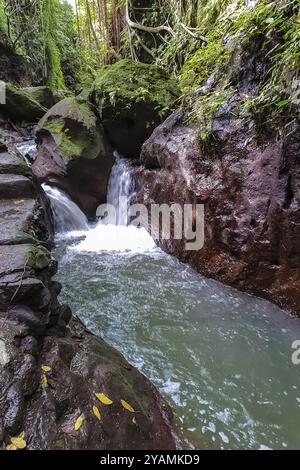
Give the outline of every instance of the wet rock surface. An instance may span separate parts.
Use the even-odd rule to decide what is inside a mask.
[[[25,163],[21,160],[17,156],[7,152],[7,148],[5,144],[3,144],[2,151],[0,147],[0,174],[8,174],[19,175],[30,174],[30,171]]]
[[[19,200],[0,200],[0,212],[1,224],[0,243],[1,245],[28,242],[31,236],[26,234],[27,228],[30,224],[36,202],[34,199],[21,199]]]
[[[52,279],[58,265],[49,252],[52,237],[48,203],[43,194],[25,175],[20,175],[15,154],[8,153],[0,158],[0,171],[4,188],[9,186],[10,196],[0,200],[1,229],[0,250],[0,446],[5,449],[10,443],[11,438],[23,433],[27,449],[106,449],[171,449],[176,446],[171,430],[173,418],[171,411],[152,384],[123,358],[124,357],[102,340],[90,333],[68,307],[60,304],[57,298],[61,288],[60,284]],[[97,399],[96,394],[103,393],[113,402],[106,406]],[[120,400],[124,400],[133,407],[134,413],[123,407]],[[74,429],[79,417],[82,424]],[[18,175],[11,173],[14,167]],[[95,416],[95,405],[98,411]]]
[[[31,181],[26,177],[21,175],[7,174],[0,174],[0,198],[5,198],[10,199],[23,197],[28,198],[33,196],[33,186]]]
[[[137,193],[136,200],[147,204],[156,203],[205,204],[205,245],[200,251],[186,251],[184,242],[177,240],[160,240],[160,245],[166,250],[204,274],[243,290],[266,298],[300,314],[300,252],[299,248],[300,226],[300,204],[299,197],[300,169],[298,156],[300,147],[299,128],[296,124],[277,137],[257,143],[249,126],[236,121],[229,107],[221,108],[213,123],[213,138],[208,147],[201,141],[197,127],[184,124],[184,116],[177,111],[155,131],[143,147],[141,155],[143,166],[135,171]]]

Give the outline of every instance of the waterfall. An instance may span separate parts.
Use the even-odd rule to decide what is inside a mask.
[[[42,186],[50,201],[52,212],[53,212],[55,229],[56,233],[62,233],[74,231],[85,231],[89,230],[89,227],[87,219],[83,212],[80,209],[71,199],[67,194],[58,188],[43,184]]]
[[[59,234],[77,231],[88,231],[89,229],[88,221],[85,215],[80,209],[65,192],[55,187],[45,184],[41,184],[50,201],[52,211],[54,218],[54,226],[55,232]],[[29,166],[34,162],[37,156],[37,148],[35,140],[31,139],[22,142],[16,145],[16,149]]]
[[[133,186],[130,171],[130,166],[126,160],[116,154],[116,161],[112,170],[108,186],[107,203],[112,205],[115,209],[117,217],[113,222],[109,220],[104,221],[100,219],[96,227],[91,228],[84,240],[73,248],[78,251],[101,252],[105,251],[108,252],[122,253],[127,252],[133,253],[149,251],[156,247],[155,242],[144,228],[138,228],[134,226],[128,225],[128,219],[127,210],[133,195]],[[119,206],[120,197],[125,198],[125,204]]]
[[[116,160],[113,167],[109,181],[107,195],[107,203],[115,207],[117,216],[116,221],[116,225],[128,226],[128,217],[127,212],[128,206],[132,197],[132,183],[129,166],[126,160],[120,157],[116,151],[115,154]],[[126,203],[120,206],[119,203],[121,197],[125,198]]]
[[[50,201],[52,210],[54,217],[55,231],[59,234],[71,232],[84,232],[85,238],[80,242],[71,248],[78,251],[93,252],[111,252],[120,253],[129,252],[133,253],[149,251],[155,248],[155,242],[144,228],[138,228],[134,226],[128,225],[127,209],[133,194],[133,186],[130,171],[130,166],[126,160],[116,154],[116,161],[113,168],[108,185],[107,203],[113,205],[115,209],[117,218],[112,221],[99,219],[97,225],[90,226],[85,215],[66,193],[59,189],[45,184],[42,185]],[[119,206],[120,197],[125,198],[125,203]]]
[[[37,147],[34,139],[29,139],[31,140],[26,140],[16,145],[17,150],[21,156],[26,162],[28,166],[32,166],[30,165],[36,160],[37,156]]]

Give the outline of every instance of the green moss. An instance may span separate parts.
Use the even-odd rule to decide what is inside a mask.
[[[253,88],[256,94],[250,95],[243,101],[238,96],[236,110],[239,117],[251,117],[260,133],[265,126],[279,127],[289,120],[299,102],[300,90],[298,77],[300,68],[300,24],[299,20],[300,8],[298,0],[283,0],[279,2],[271,2],[263,0],[252,6],[241,0],[236,3],[235,9],[231,8],[233,3],[209,0],[201,9],[201,17],[198,24],[201,31],[208,39],[208,44],[199,49],[194,55],[187,60],[180,74],[180,80],[184,101],[184,107],[188,110],[190,120],[198,122],[203,135],[210,131],[211,121],[221,103],[233,95],[240,85],[239,80],[244,73],[242,67],[247,58],[256,55],[264,64],[265,68],[260,77],[259,89],[257,94],[257,81],[253,87],[249,86],[249,94]],[[210,83],[206,91],[200,86]],[[259,44],[259,51],[255,49]]]
[[[150,136],[153,131],[178,105],[179,91],[176,81],[169,78],[165,71],[156,66],[127,60],[122,60],[111,66],[102,68],[99,73],[91,92],[90,98],[96,106],[111,145],[123,155],[132,158],[138,158],[143,144]]]
[[[44,247],[40,245],[36,245],[31,247],[28,255],[28,266],[36,271],[40,271],[47,268],[50,265],[51,261],[51,255],[49,251]]]
[[[44,124],[43,129],[48,130],[51,134],[55,136],[56,141],[58,145],[59,150],[65,161],[68,161],[73,159],[82,157],[85,150],[86,150],[87,159],[91,154],[91,148],[93,144],[93,139],[96,135],[92,133],[90,135],[89,132],[81,128],[77,128],[77,130],[72,132],[69,127],[66,127],[66,124],[63,118],[60,119],[50,120]],[[98,154],[98,148],[91,155]]]
[[[42,106],[49,109],[52,106],[59,101],[63,99],[67,96],[64,90],[58,90],[53,91],[47,86],[35,86],[33,87],[22,88],[23,90]]]
[[[7,32],[7,21],[4,9],[4,0],[0,0],[0,33],[2,33],[6,34]]]
[[[46,54],[48,62],[48,73],[47,84],[51,90],[64,89],[65,87],[63,75],[61,67],[61,57],[60,52],[54,40],[51,35],[49,35],[46,42]]]
[[[51,108],[44,117],[38,124],[39,130],[45,130],[51,133],[58,146],[62,158],[67,162],[75,158],[81,158],[92,159],[97,157],[103,145],[100,135],[97,128],[97,119],[89,104],[78,98],[73,97],[64,99]]]
[[[216,70],[220,73],[227,66],[233,51],[224,46],[221,39],[215,39],[211,37],[207,45],[197,51],[194,56],[187,60],[179,76],[181,88],[184,95],[190,92],[195,88],[202,85],[205,79]]]
[[[150,101],[158,112],[163,116],[173,109],[176,101],[179,95],[179,91],[175,81],[169,79],[168,75],[161,69],[156,66],[127,60],[122,60],[111,66],[105,67],[101,69],[95,82],[92,92],[102,107],[116,108],[116,110],[131,108],[133,103],[144,102]]]
[[[20,121],[25,120],[28,122],[32,122],[36,121],[42,117],[47,110],[42,106],[27,93],[23,90],[16,87],[9,83],[6,83],[6,105],[0,105],[0,109],[9,117],[14,121]]]
[[[264,36],[264,42],[263,47],[266,51],[266,60],[270,62],[269,72],[263,79],[258,94],[244,101],[244,113],[251,113],[258,127],[268,124],[276,125],[287,119],[292,109],[299,105],[300,87],[299,82],[300,58],[300,23],[299,19],[300,7],[298,0],[287,0],[280,2],[272,2],[262,1],[250,12],[242,16],[235,28],[240,28],[241,43],[246,47],[257,36]]]
[[[219,86],[211,92],[201,96],[196,100],[192,109],[188,115],[188,123],[195,122],[198,124],[200,131],[200,140],[206,140],[208,136],[211,131],[211,127],[213,118],[221,105],[234,95],[235,91],[232,87],[230,87],[226,81],[224,86]]]

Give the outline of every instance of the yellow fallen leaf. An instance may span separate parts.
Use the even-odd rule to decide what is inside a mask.
[[[13,444],[9,444],[6,446],[6,450],[18,450],[16,446]]]
[[[135,416],[134,418],[133,416],[132,423],[136,425],[137,424]]]
[[[103,393],[97,393],[95,394],[98,400],[105,405],[111,405],[113,403],[112,400],[111,400]]]
[[[50,372],[52,370],[50,366],[44,365],[40,367],[42,368],[41,369],[45,372]]]
[[[80,415],[75,422],[75,423],[74,427],[75,431],[79,430],[83,423],[83,415]]]
[[[98,420],[101,420],[101,415],[99,409],[98,410],[97,406],[93,406],[92,410],[95,416],[96,416]]]
[[[26,448],[26,442],[24,438],[24,433],[21,433],[20,435],[16,437],[12,437],[11,440],[11,444],[15,446],[18,449],[22,449]]]
[[[45,390],[48,386],[48,382],[47,378],[45,374],[43,374],[42,377],[42,385]]]
[[[120,401],[123,407],[130,412],[134,413],[135,411],[130,404],[126,402],[127,401],[121,399]]]

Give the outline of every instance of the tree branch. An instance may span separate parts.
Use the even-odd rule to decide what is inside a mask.
[[[174,36],[174,32],[169,26],[161,25],[163,26],[153,27],[148,27],[135,22],[130,19],[129,10],[129,1],[127,0],[126,3],[125,12],[125,16],[126,22],[129,28],[135,29],[139,29],[139,30],[151,33],[158,33],[164,31],[168,32],[172,35]]]
[[[182,28],[193,37],[196,39],[200,39],[204,42],[208,43],[208,40],[204,37],[198,34],[197,33],[197,29],[188,27],[183,23],[181,22],[179,23]],[[194,31],[196,32],[193,32]]]
[[[138,41],[141,46],[152,58],[152,59],[156,60],[156,58],[152,51],[144,44],[142,40],[136,32],[134,32],[135,36],[136,36]]]

